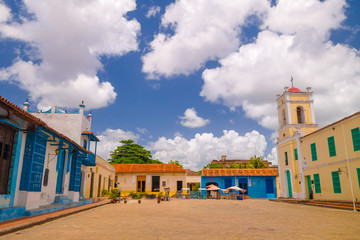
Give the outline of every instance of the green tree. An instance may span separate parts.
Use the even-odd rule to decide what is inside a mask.
[[[225,168],[221,165],[216,163],[211,163],[207,164],[205,167],[204,165],[204,169],[214,169]]]
[[[110,156],[111,158],[109,159],[110,163],[132,164],[145,164],[152,163],[156,164],[163,163],[158,160],[153,160],[150,151],[146,150],[143,146],[137,144],[132,140],[123,140],[119,142],[123,145],[117,147],[114,151],[111,152]]]
[[[250,158],[250,161],[248,165],[250,165],[250,163],[253,167],[254,168],[260,169],[263,168],[269,168],[269,166],[265,165],[263,160],[262,157],[257,157],[255,154],[254,156]]]
[[[171,161],[167,163],[171,164],[175,164],[180,167],[183,168],[183,165],[181,164],[176,160],[175,161],[171,160],[169,160]]]

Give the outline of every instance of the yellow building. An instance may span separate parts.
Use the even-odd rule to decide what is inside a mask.
[[[96,166],[94,167],[87,167],[86,171],[86,175],[87,179],[85,189],[85,198],[92,198],[101,197],[103,189],[104,190],[110,191],[113,189],[115,176],[115,167],[100,157],[96,155]]]
[[[284,94],[278,96],[277,101],[279,121],[278,139],[277,143],[279,176],[280,180],[280,197],[290,197],[303,199],[308,198],[312,198],[320,200],[336,200],[359,201],[360,197],[360,112],[354,114],[338,121],[318,130],[312,106],[313,102],[311,88],[307,88],[307,92],[303,92],[293,87],[289,89],[285,88]]]
[[[131,192],[140,192],[153,193],[164,192],[164,188],[170,188],[170,196],[181,190],[187,186],[186,179],[186,171],[180,167],[174,164],[112,164],[115,168],[116,174],[115,178],[115,182],[120,189],[122,194],[127,194]]]

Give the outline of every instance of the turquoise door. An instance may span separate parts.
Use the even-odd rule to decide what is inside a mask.
[[[307,184],[307,196],[308,198],[312,198],[312,196],[310,197],[312,191],[311,178],[310,176],[306,176]]]
[[[58,194],[62,194],[63,192],[63,179],[64,169],[65,155],[65,151],[62,149],[61,149],[58,155],[57,163],[57,167],[58,173],[57,178],[56,193]]]
[[[288,189],[289,197],[292,197],[292,191],[291,182],[290,171],[288,170],[286,171],[287,179],[287,185]]]

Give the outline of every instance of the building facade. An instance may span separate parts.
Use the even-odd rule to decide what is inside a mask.
[[[164,188],[170,188],[170,196],[174,194],[178,191],[182,191],[182,188],[186,188],[187,185],[186,180],[186,170],[180,167],[175,164],[113,164],[116,172],[115,181],[117,188],[120,188],[122,194],[127,194],[131,192],[135,192],[154,193],[164,192]]]
[[[206,190],[205,190],[208,185],[214,185],[219,187],[221,192],[232,186],[237,186],[247,191],[244,193],[251,198],[277,198],[278,193],[277,179],[278,173],[277,169],[267,168],[269,169],[203,169],[201,177],[201,194],[204,195],[206,194]],[[220,193],[226,195],[228,193]]]
[[[280,182],[280,196],[304,199],[311,198],[321,200],[335,200],[360,201],[360,134],[359,130],[360,122],[360,112],[354,114],[322,128],[318,130],[312,105],[312,93],[310,88],[303,92],[296,88],[285,89],[284,93],[277,98],[279,122],[280,127],[278,131],[279,135],[277,145],[279,163],[278,163]]]
[[[102,191],[106,189],[109,193],[114,187],[115,175],[115,167],[109,163],[105,160],[98,156],[96,156],[96,165],[94,168],[93,166],[87,167],[86,173],[83,175],[86,179],[86,185],[84,190],[85,194],[84,193],[85,198],[94,198],[102,196]]]
[[[227,159],[227,157],[226,155],[222,155],[221,158],[221,160],[213,160],[212,159],[211,164],[217,164],[223,166],[225,168],[229,167],[233,164],[241,164],[245,165],[250,163],[250,160],[245,160],[231,159]],[[263,161],[264,165],[269,167],[271,166],[271,162],[265,161],[265,160]]]
[[[30,210],[51,204],[64,202],[71,203],[79,202],[79,194],[81,186],[81,165],[88,166],[95,165],[95,155],[91,152],[87,150],[71,139],[51,127],[43,121],[17,106],[0,96],[0,221],[23,216],[29,216],[35,213]]]

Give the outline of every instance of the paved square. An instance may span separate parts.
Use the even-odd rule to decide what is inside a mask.
[[[213,200],[184,200],[177,199],[157,204],[155,200],[144,200],[140,205],[133,199],[127,204],[110,204],[59,219],[0,237],[0,239],[91,239],[360,239],[360,213],[342,210],[292,204],[273,202],[266,200],[247,200],[243,201]]]

